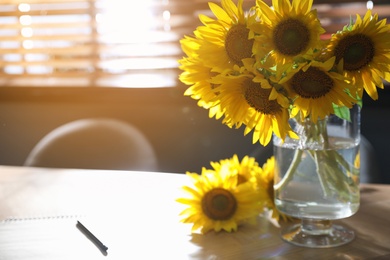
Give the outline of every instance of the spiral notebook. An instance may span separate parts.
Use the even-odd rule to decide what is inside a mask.
[[[78,259],[113,259],[106,255],[102,254],[102,252],[76,225],[79,220],[98,238],[104,242],[104,234],[99,234],[99,228],[81,217],[73,216],[60,216],[58,217],[26,218],[8,219],[0,223],[0,260],[35,260]]]

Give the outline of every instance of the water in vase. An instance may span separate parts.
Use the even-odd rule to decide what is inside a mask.
[[[352,215],[358,210],[360,197],[359,188],[359,169],[360,165],[359,150],[359,145],[351,139],[343,138],[333,137],[329,139],[329,146],[325,149],[299,149],[298,143],[275,143],[275,158],[276,162],[275,175],[275,202],[278,210],[286,214],[298,218],[323,219],[339,219],[348,217]]]

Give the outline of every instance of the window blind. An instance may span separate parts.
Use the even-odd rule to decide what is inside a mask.
[[[2,86],[102,86],[119,87],[169,87],[177,85],[178,66],[177,60],[183,56],[178,41],[194,29],[195,11],[207,6],[205,2],[194,2],[188,5],[187,1],[159,0],[126,1],[120,0],[21,0],[3,0],[0,4],[0,82]]]
[[[0,86],[83,87],[172,87],[179,84],[177,78],[179,73],[177,60],[183,56],[178,42],[185,34],[189,35],[199,24],[198,13],[211,14],[206,0],[58,0],[2,0],[0,4]],[[353,3],[335,7],[324,3],[329,1],[316,1],[319,15],[325,28],[331,32],[339,29],[349,21],[349,14],[359,13],[364,14],[366,7],[366,2]],[[382,5],[379,10],[381,17],[390,15],[390,5]],[[246,9],[254,4],[255,0],[248,0],[243,3]]]

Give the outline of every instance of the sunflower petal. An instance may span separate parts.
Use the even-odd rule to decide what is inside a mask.
[[[221,3],[223,8],[229,16],[234,22],[237,22],[239,20],[237,19],[238,13],[238,9],[236,5],[231,1],[233,0],[222,0]],[[242,0],[241,1],[242,3]]]
[[[225,22],[230,23],[231,20],[229,16],[224,9],[219,6],[216,4],[212,2],[209,2],[209,7],[210,9],[214,14],[217,18],[217,19]]]

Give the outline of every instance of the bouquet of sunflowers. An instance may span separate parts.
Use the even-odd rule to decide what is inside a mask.
[[[184,94],[198,101],[199,106],[209,110],[209,117],[219,119],[228,126],[238,128],[245,126],[244,135],[253,131],[253,143],[268,144],[274,134],[282,140],[288,137],[297,139],[298,135],[292,129],[289,123],[289,118],[308,119],[315,124],[329,115],[334,114],[342,118],[348,118],[350,108],[356,104],[361,105],[363,93],[367,93],[375,101],[378,97],[377,88],[384,88],[384,81],[390,81],[390,27],[385,20],[379,20],[378,15],[368,10],[364,16],[356,15],[356,20],[327,38],[316,11],[312,8],[313,0],[272,0],[272,8],[262,0],[257,0],[254,6],[247,11],[243,10],[243,0],[238,0],[237,5],[230,0],[221,0],[221,6],[214,3],[208,3],[215,18],[202,15],[198,16],[203,25],[196,28],[193,36],[185,36],[180,43],[186,56],[179,61],[182,72],[179,79],[189,86]],[[208,206],[209,196],[191,189],[191,194],[205,198],[199,209],[210,219]],[[196,186],[201,184],[203,179],[212,180],[209,173],[202,173],[201,177],[194,177]],[[215,228],[220,229],[225,219],[210,218]],[[197,228],[200,222],[189,217],[184,221],[193,222]],[[210,229],[211,222],[205,221],[208,227],[206,230]],[[241,185],[236,182],[237,189]],[[185,213],[194,212],[189,209]]]

